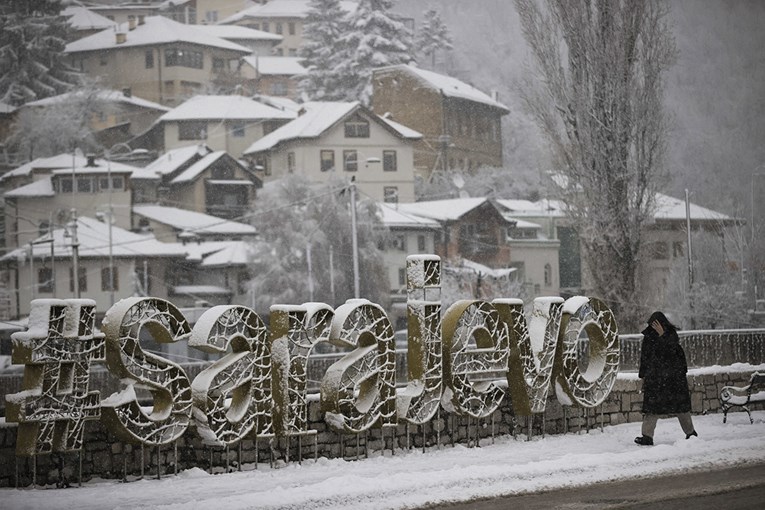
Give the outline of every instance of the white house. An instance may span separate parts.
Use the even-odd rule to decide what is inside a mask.
[[[413,144],[422,136],[417,132],[375,114],[357,102],[309,102],[304,105],[297,118],[252,144],[243,154],[253,162],[265,181],[296,172],[312,182],[325,182],[338,177],[355,181],[360,191],[377,201],[392,202],[414,202]]]

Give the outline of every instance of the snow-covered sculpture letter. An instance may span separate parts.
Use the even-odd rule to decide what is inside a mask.
[[[545,409],[553,372],[553,368],[559,334],[563,299],[559,297],[546,297],[534,299],[531,318],[528,324],[523,312],[523,301],[519,299],[499,299],[493,301],[503,320],[509,327],[510,351],[510,360],[507,378],[514,413],[519,416],[527,416],[533,413],[542,413]]]
[[[102,327],[106,337],[106,360],[109,371],[125,383],[126,387],[102,401],[102,420],[118,438],[127,442],[152,446],[168,444],[178,438],[187,430],[191,417],[192,398],[190,381],[182,367],[164,358],[144,351],[140,345],[142,334],[149,333],[156,342],[169,343],[187,339],[190,333],[190,326],[181,312],[168,301],[157,298],[134,297],[119,301],[107,311]],[[153,407],[149,413],[138,402],[136,388],[149,391],[153,398]]]
[[[438,410],[443,388],[441,326],[441,258],[434,255],[409,255],[407,259],[406,271],[407,285],[408,350],[407,354],[408,382],[407,387],[397,393],[397,414],[398,418],[417,425],[429,422]]]
[[[203,313],[192,330],[189,345],[205,352],[222,354],[223,356],[199,373],[192,382],[193,414],[198,433],[206,444],[222,446],[234,445],[254,431],[258,435],[268,434],[271,429],[271,369],[268,333],[262,319],[252,310],[243,306],[220,305],[212,308]]]
[[[105,353],[103,334],[94,333],[95,317],[95,301],[87,299],[60,300],[56,299],[38,299],[31,302],[28,331],[13,334],[12,363],[25,365],[22,392],[7,395],[6,421],[19,423],[16,452],[20,457],[57,452],[77,451],[82,449],[85,422],[100,418],[99,391],[89,391],[89,368],[91,363],[103,361]]]
[[[330,327],[334,312],[331,306],[321,303],[307,303],[302,305],[274,305],[270,309],[274,398],[274,426],[276,434],[283,436],[315,434],[316,430],[309,430],[308,425],[307,384],[307,372],[308,358],[312,349],[317,343],[329,340]]]
[[[354,349],[329,367],[321,382],[321,406],[325,414],[325,421],[337,430],[353,433],[363,432],[378,423],[383,426],[395,423],[395,354],[393,330],[389,318],[380,306],[364,299],[351,299],[337,309],[331,325],[330,342],[341,347],[349,347]]]
[[[555,363],[556,385],[556,393],[561,403],[568,404],[572,403],[584,407],[594,407],[603,402],[613,388],[619,370],[620,352],[617,323],[612,311],[600,299],[575,296],[567,300],[564,304]],[[582,332],[586,333],[586,342],[582,341]]]
[[[500,405],[506,392],[493,382],[505,377],[508,368],[509,348],[508,330],[506,325],[501,319],[495,306],[488,302],[477,300],[464,300],[456,302],[446,310],[443,322],[444,376],[448,389],[444,394],[443,401],[447,408],[452,407],[456,414],[482,418],[490,416]]]

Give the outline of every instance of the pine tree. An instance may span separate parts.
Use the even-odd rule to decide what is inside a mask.
[[[300,49],[299,55],[303,60],[303,64],[308,73],[299,85],[301,93],[309,100],[319,100],[326,101],[339,100],[343,98],[339,90],[339,77],[337,70],[340,60],[345,55],[339,42],[347,29],[346,21],[348,13],[341,8],[339,0],[311,0],[310,7],[304,26],[303,38],[304,42]]]
[[[338,68],[342,75],[342,90],[346,100],[360,100],[363,104],[368,105],[371,97],[372,89],[371,79],[372,71],[376,68],[412,62],[412,34],[405,24],[394,14],[390,12],[394,4],[394,0],[360,0],[357,9],[351,16],[349,22],[349,32],[341,39],[347,56]]]
[[[63,54],[70,26],[63,17],[59,16],[61,5],[60,0],[9,0],[0,9],[0,102],[18,106],[26,102],[59,94],[72,89],[79,79],[79,73],[66,64]]]
[[[452,40],[448,28],[442,21],[438,12],[432,8],[423,13],[423,22],[417,37],[416,45],[418,52],[431,60],[431,66],[435,67],[436,52],[440,50],[449,50],[453,49]]]

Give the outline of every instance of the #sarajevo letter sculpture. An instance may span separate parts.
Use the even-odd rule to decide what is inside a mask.
[[[177,307],[159,298],[129,298],[116,303],[105,315],[101,333],[95,333],[95,301],[84,299],[33,301],[28,332],[13,334],[13,362],[25,364],[24,391],[8,396],[7,421],[19,423],[17,455],[81,450],[85,422],[99,418],[123,441],[151,446],[165,445],[181,437],[192,424],[207,445],[230,446],[249,436],[298,436],[317,433],[308,426],[307,367],[314,347],[324,341],[347,349],[340,359],[328,368],[321,382],[320,404],[327,423],[340,432],[359,433],[375,426],[394,426],[399,420],[418,425],[431,421],[441,407],[452,413],[479,418],[489,417],[509,395],[514,413],[521,416],[544,412],[551,384],[561,404],[595,408],[610,394],[619,368],[619,341],[614,315],[601,300],[578,296],[565,301],[558,297],[537,298],[528,322],[520,299],[460,300],[441,313],[441,259],[433,254],[407,257],[407,386],[396,388],[395,345],[392,324],[382,307],[364,299],[352,299],[336,309],[321,303],[271,306],[270,333],[255,311],[239,305],[216,306],[206,311],[192,328]],[[191,347],[222,355],[191,381],[181,366],[141,348],[141,339],[151,336],[157,342],[188,341]],[[99,394],[88,389],[88,366],[105,360],[109,371],[126,385],[122,390],[99,402]],[[151,407],[138,402],[136,388],[151,395]]]

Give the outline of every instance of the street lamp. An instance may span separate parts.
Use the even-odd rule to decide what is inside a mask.
[[[356,191],[355,176],[352,176],[348,187],[350,194],[352,241],[353,274],[354,278],[354,298],[360,298],[360,293],[359,260],[358,247],[357,219],[356,204]],[[365,160],[367,166],[372,163],[381,163],[380,158],[370,157]]]

